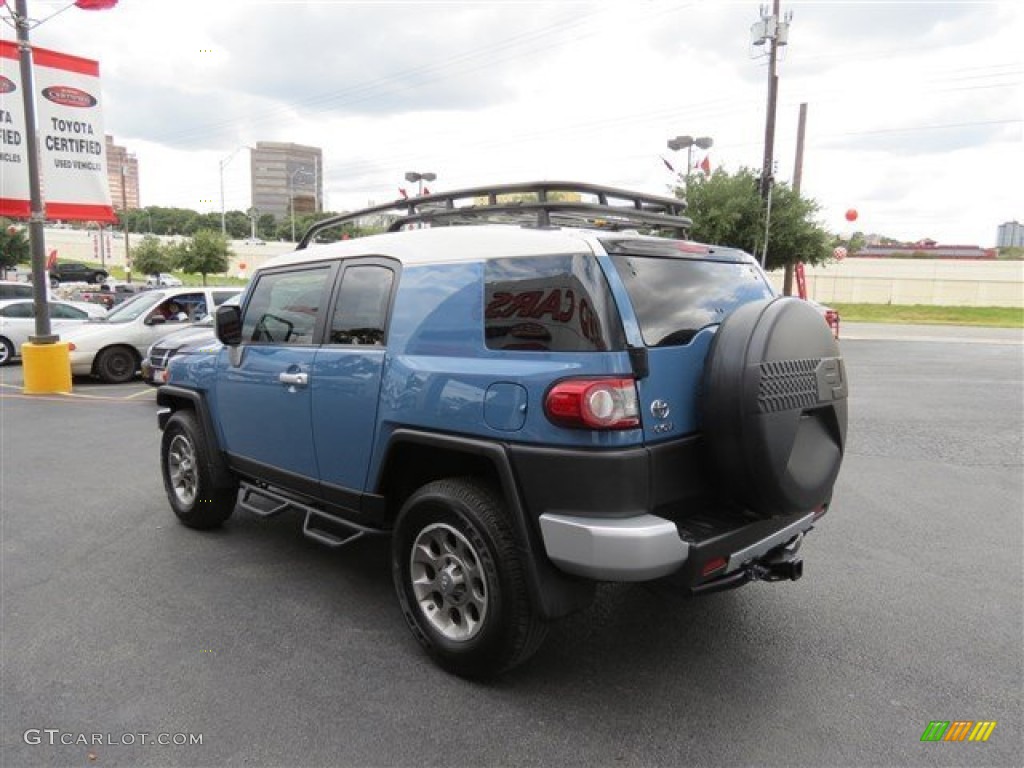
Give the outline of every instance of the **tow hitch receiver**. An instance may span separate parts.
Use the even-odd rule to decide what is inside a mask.
[[[775,582],[780,581],[795,581],[801,578],[803,573],[803,561],[797,554],[802,544],[804,534],[800,533],[787,542],[767,552],[762,556],[745,563],[734,570],[710,581],[688,588],[689,595],[707,594],[735,588],[753,581]]]
[[[803,561],[797,555],[803,541],[802,532],[786,543],[766,553],[763,558],[745,565],[744,569],[750,573],[751,580],[776,581],[796,581],[802,577],[803,569]]]
[[[776,562],[753,563],[747,568],[751,573],[752,580],[775,581],[783,581],[787,580],[796,581],[802,577],[803,567],[803,559],[793,559]]]

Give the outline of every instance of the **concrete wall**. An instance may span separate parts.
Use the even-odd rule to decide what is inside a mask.
[[[843,261],[806,269],[808,296],[824,303],[860,303],[917,304],[947,306],[987,306],[1024,307],[1024,261],[1014,261],[857,259],[849,257]],[[773,285],[781,289],[783,278],[782,269],[770,274]]]
[[[1001,261],[897,259],[868,259],[848,258],[843,261],[806,269],[809,297],[825,303],[878,303],[965,306],[991,306],[1024,307],[1024,261]],[[94,249],[95,233],[75,230],[46,229],[46,251],[57,249],[59,258],[67,260],[99,261]],[[293,244],[271,242],[261,246],[250,246],[235,240],[231,245],[235,255],[230,274],[237,275],[239,262],[245,263],[247,275],[271,256],[292,251]],[[113,232],[108,235],[112,248],[106,263],[124,266],[124,240],[122,232]],[[769,275],[773,284],[781,290],[783,273],[779,270]],[[139,243],[143,235],[132,234],[131,243]]]

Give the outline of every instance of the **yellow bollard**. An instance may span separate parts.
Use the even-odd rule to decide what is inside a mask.
[[[21,347],[21,352],[24,381],[23,394],[47,394],[70,393],[72,389],[72,380],[69,355],[69,346],[67,342],[59,341],[51,344],[38,344],[26,341]]]

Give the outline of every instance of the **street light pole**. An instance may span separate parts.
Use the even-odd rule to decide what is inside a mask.
[[[405,179],[410,182],[417,183],[418,181],[418,189],[417,196],[422,196],[423,192],[423,181],[432,182],[438,177],[432,172],[407,172],[405,175]]]
[[[689,192],[689,182],[692,169],[692,150],[694,146],[706,150],[713,146],[713,139],[710,137],[700,137],[696,138],[686,135],[684,136],[678,136],[673,139],[668,140],[667,145],[670,150],[675,151],[686,148],[687,152],[687,165],[684,180],[687,193]]]
[[[289,177],[289,198],[290,208],[291,230],[291,240],[293,243],[296,241],[294,203],[294,178],[300,173],[308,173],[308,170],[303,166],[296,169]]]
[[[127,283],[131,283],[131,265],[129,235],[129,228],[127,212],[127,185],[128,173],[127,166],[122,163],[121,168],[122,190],[122,210],[125,246],[125,275]]]
[[[226,157],[219,161],[220,183],[221,218],[222,232],[222,236],[226,236],[226,216],[225,201],[224,178],[224,169],[228,164],[240,150],[247,148],[244,144],[236,148]]]

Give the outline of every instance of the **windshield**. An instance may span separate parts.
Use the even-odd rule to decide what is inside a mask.
[[[161,291],[149,291],[138,295],[128,300],[109,312],[106,317],[101,319],[102,322],[111,323],[125,323],[133,321],[157,305],[166,295]]]
[[[640,325],[645,344],[651,347],[681,345],[687,344],[702,328],[719,323],[735,308],[745,303],[773,296],[771,288],[753,264],[694,259],[643,257],[630,255],[613,255],[612,259],[629,295]]]

